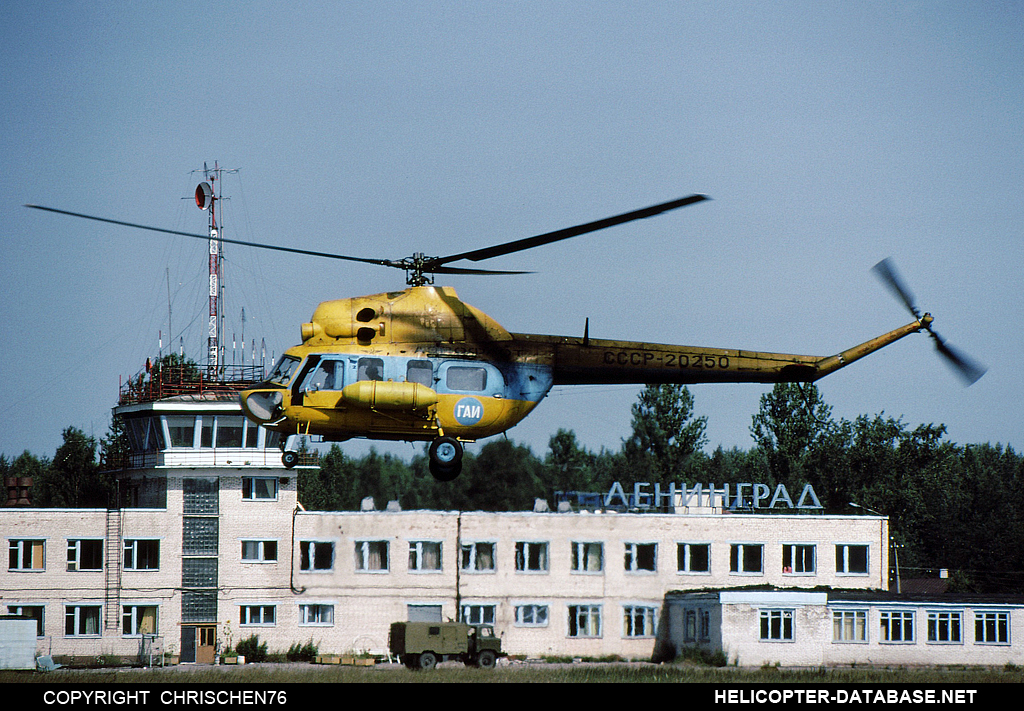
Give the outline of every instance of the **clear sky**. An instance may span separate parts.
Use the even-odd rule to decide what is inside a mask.
[[[1024,445],[1024,381],[1021,362],[1024,153],[1024,8],[1019,2],[390,2],[5,2],[0,5],[0,235],[0,453],[52,456],[69,424],[101,438],[106,433],[120,378],[137,373],[169,331],[195,359],[204,357],[206,245],[25,209],[34,203],[174,229],[204,232],[207,218],[189,200],[204,162],[238,170],[224,179],[224,236],[366,257],[450,254],[545,232],[700,191],[712,201],[479,266],[536,271],[527,277],[447,277],[463,298],[514,331],[581,335],[586,317],[593,337],[829,355],[912,320],[869,271],[878,260],[892,257],[940,334],[990,368],[981,382],[964,389],[922,334],[912,336],[818,383],[836,418],[886,413],[910,424],[945,423],[952,442]],[[228,333],[256,337],[275,355],[299,341],[299,327],[322,300],[401,289],[405,282],[397,270],[229,247],[226,259]],[[637,387],[559,389],[508,436],[542,454],[557,427],[573,428],[586,447],[617,449],[626,435]],[[697,415],[707,415],[710,446],[750,448],[749,423],[766,388],[754,385],[692,385]]]

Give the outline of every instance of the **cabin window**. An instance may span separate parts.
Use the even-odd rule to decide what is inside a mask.
[[[485,369],[481,367],[449,367],[446,376],[446,385],[449,390],[472,391],[481,391],[485,390],[487,382],[487,373]]]
[[[431,388],[433,387],[432,365],[430,361],[418,360],[408,362],[407,369],[406,382],[418,383]]]
[[[357,366],[357,380],[362,381],[366,380],[381,381],[384,379],[383,373],[384,365],[383,359],[379,358],[359,358]]]

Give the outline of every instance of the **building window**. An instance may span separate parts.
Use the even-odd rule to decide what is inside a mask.
[[[793,610],[760,610],[760,641],[793,641],[794,637],[793,620]]]
[[[598,638],[602,637],[601,620],[601,605],[569,605],[568,610],[568,636],[575,638]]]
[[[814,574],[816,570],[815,561],[815,545],[803,544],[783,544],[782,569],[783,574],[805,575]]]
[[[852,544],[836,544],[836,574],[867,575],[869,570],[868,561],[868,545],[864,544],[850,545]]]
[[[127,605],[123,607],[122,624],[122,632],[124,636],[137,636],[145,634],[158,634],[158,606],[151,606]]]
[[[626,571],[637,572],[651,572],[656,571],[657,551],[657,543],[625,543],[624,566]]]
[[[65,636],[69,637],[88,636],[100,636],[100,629],[101,607],[89,605],[70,605],[65,608]]]
[[[654,637],[656,633],[655,622],[658,608],[649,606],[632,605],[623,607],[623,637],[631,638]]]
[[[269,541],[241,541],[241,558],[243,562],[262,563],[270,563],[277,562],[278,558],[278,545],[277,541]]]
[[[67,549],[67,571],[88,571],[103,570],[103,540],[73,540],[69,539]]]
[[[1010,620],[1009,613],[1003,612],[975,612],[975,644],[1010,644]]]
[[[159,540],[129,539],[124,541],[123,569],[128,570],[159,570]]]
[[[276,500],[278,493],[278,478],[254,477],[242,477],[242,496],[243,500]]]
[[[694,642],[697,638],[697,610],[688,609],[684,611],[683,642]]]
[[[272,626],[276,624],[276,607],[273,605],[242,605],[240,609],[239,617],[240,625],[247,626]]]
[[[334,626],[334,606],[329,604],[299,604],[300,620],[300,626]]]
[[[385,572],[389,571],[388,541],[356,541],[355,546],[355,567],[356,571],[373,572]]]
[[[494,625],[495,619],[495,605],[462,605],[462,622],[473,625]]]
[[[333,569],[334,547],[334,543],[330,542],[300,541],[300,569],[303,571],[326,571]]]
[[[833,611],[833,642],[867,642],[867,610],[853,610],[851,611]]]
[[[532,627],[544,627],[548,626],[549,609],[547,605],[537,604],[524,604],[515,606],[515,622],[516,626]]]
[[[710,635],[711,626],[710,621],[710,610],[698,610],[699,614],[700,628],[700,639],[703,641],[710,641]]]
[[[928,611],[927,639],[928,643],[938,643],[957,644],[962,643],[962,612],[956,611]]]
[[[19,570],[26,571],[31,570],[40,571],[45,569],[45,540],[10,539],[9,544],[9,570]]]
[[[496,570],[495,557],[495,544],[491,542],[474,542],[470,543],[463,543],[461,547],[461,570],[468,572],[492,572]]]
[[[522,572],[546,572],[548,569],[548,542],[516,542],[515,547],[516,570]]]
[[[914,643],[914,612],[882,611],[880,615],[880,642],[891,643]]]
[[[409,541],[409,571],[437,572],[442,570],[442,543],[434,541]]]
[[[36,621],[37,637],[44,637],[44,617],[45,607],[41,605],[9,605],[7,608],[8,614],[13,615],[32,618]]]
[[[763,544],[732,544],[730,554],[730,572],[734,574],[763,574]]]
[[[677,543],[677,571],[681,573],[710,573],[710,544]]]
[[[571,542],[571,571],[581,573],[598,573],[603,571],[603,544],[598,542]]]

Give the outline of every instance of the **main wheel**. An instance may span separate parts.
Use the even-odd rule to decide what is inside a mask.
[[[492,650],[482,650],[477,657],[477,666],[486,669],[493,669],[496,665],[496,653]]]
[[[299,458],[298,452],[289,451],[285,451],[282,456],[282,462],[284,467],[288,469],[294,468],[297,465]]]
[[[432,441],[428,450],[429,469],[434,478],[440,481],[450,481],[456,478],[461,471],[463,452],[463,448],[460,442],[453,437],[441,436]]]
[[[420,654],[419,659],[419,668],[423,670],[430,670],[434,669],[437,663],[437,658],[435,654],[428,651]]]

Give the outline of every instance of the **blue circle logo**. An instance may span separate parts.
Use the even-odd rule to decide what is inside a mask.
[[[478,399],[471,397],[466,397],[459,400],[456,404],[454,410],[454,418],[459,424],[466,425],[473,425],[478,423],[483,417],[483,405]]]

